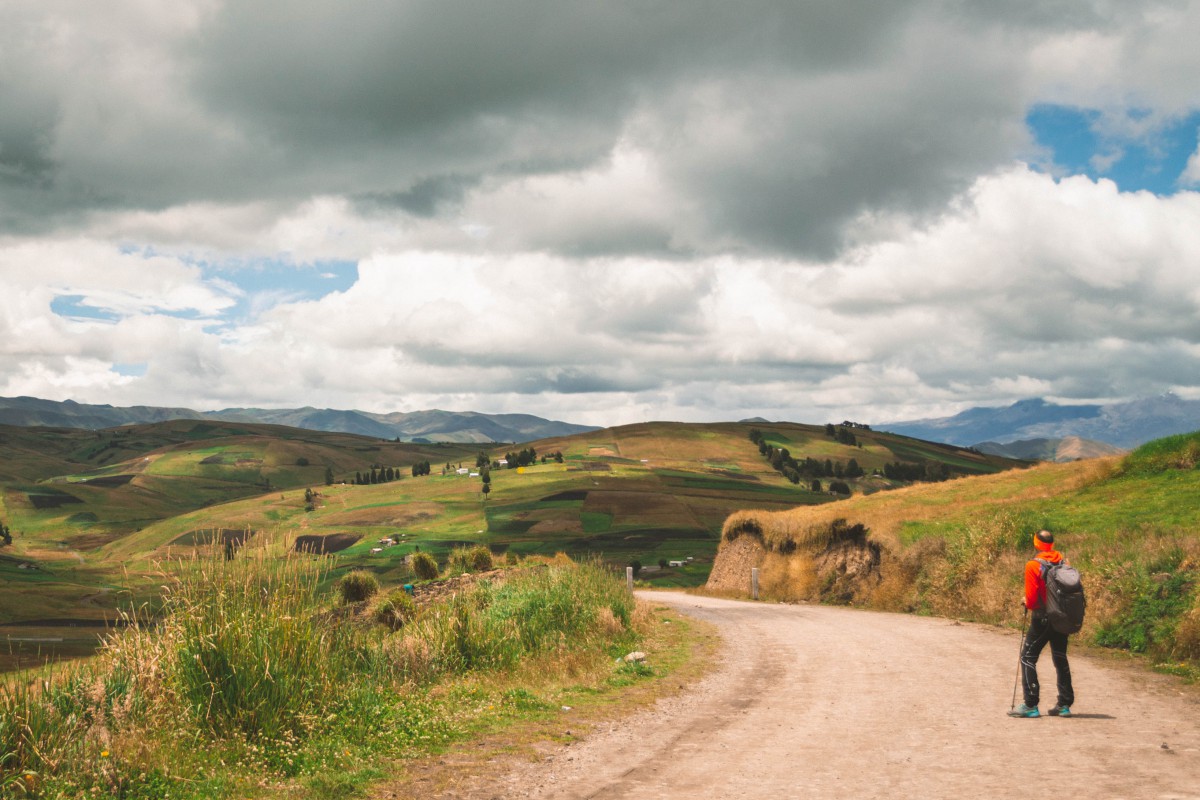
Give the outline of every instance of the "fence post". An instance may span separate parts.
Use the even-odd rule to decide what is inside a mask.
[[[759,569],[756,567],[751,569],[751,594],[753,600],[759,600]]]
[[[630,593],[634,592],[633,591],[633,566],[626,566],[626,576],[627,588]]]

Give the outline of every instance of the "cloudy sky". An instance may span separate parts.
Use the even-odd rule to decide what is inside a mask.
[[[731,2],[460,0],[358,0],[277,2],[202,0],[7,0],[0,4],[0,395],[213,409],[238,406],[525,412],[587,424],[744,418],[885,422],[1040,396],[1071,403],[1200,390],[1200,1],[1067,0],[746,0]]]

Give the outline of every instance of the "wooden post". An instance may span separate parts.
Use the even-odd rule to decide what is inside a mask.
[[[631,593],[633,592],[633,566],[627,566],[626,571],[627,590]]]
[[[759,600],[759,569],[756,567],[751,569],[751,594],[753,600]]]

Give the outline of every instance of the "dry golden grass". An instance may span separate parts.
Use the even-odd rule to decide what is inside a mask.
[[[786,555],[776,552],[768,552],[764,558],[760,573],[760,594],[763,598],[787,602],[795,602],[817,599],[818,577],[816,566],[807,554],[795,553]]]
[[[998,507],[1068,494],[1109,477],[1116,468],[1117,459],[1098,459],[1093,461],[1068,464],[1044,464],[1024,470],[960,479],[944,483],[922,484],[870,495],[857,495],[843,501],[817,506],[806,506],[780,512],[750,510],[731,514],[724,527],[723,538],[732,539],[744,532],[758,530],[766,546],[773,550],[787,550],[793,547],[809,548],[826,543],[831,525],[841,518],[852,524],[863,524],[869,531],[873,540],[890,549],[899,550],[902,527],[908,522],[954,522],[994,516]]]

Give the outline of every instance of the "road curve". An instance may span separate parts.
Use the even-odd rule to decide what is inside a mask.
[[[1018,641],[1014,633],[944,620],[821,606],[761,604],[655,592],[641,597],[717,625],[724,639],[720,667],[686,693],[595,733],[585,740],[493,779],[488,793],[497,798],[639,798],[923,798],[1022,798],[1060,794],[1092,798],[1200,799],[1200,706],[1195,695],[1162,678],[1109,667],[1076,654],[1072,661],[1077,697],[1074,718],[1013,719],[1006,716],[1012,697]],[[1053,691],[1053,670],[1047,653],[1039,666],[1044,686]],[[1055,699],[1043,697],[1043,710]]]

